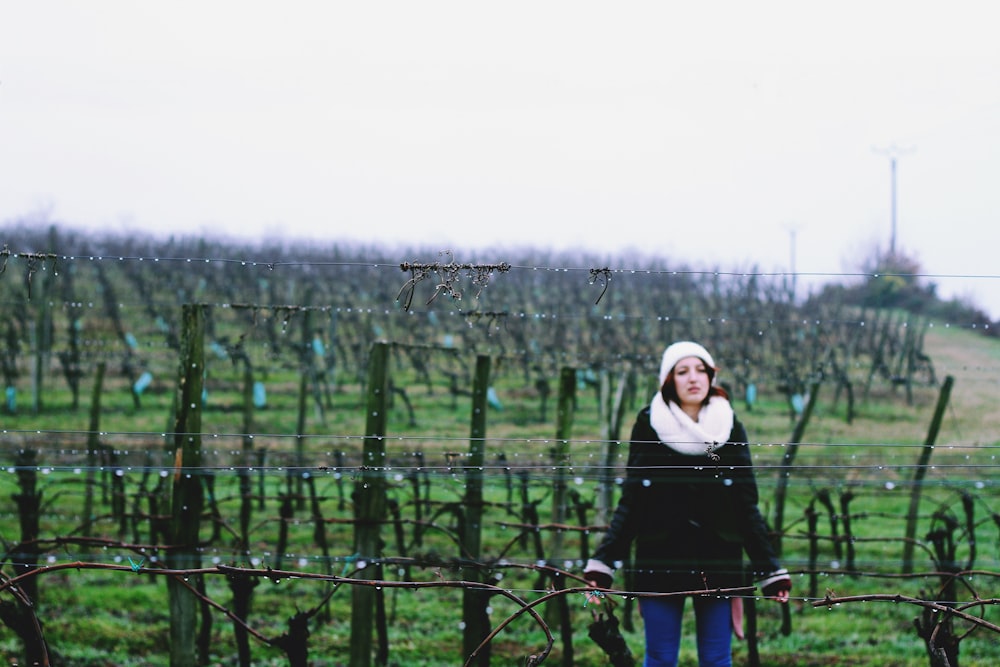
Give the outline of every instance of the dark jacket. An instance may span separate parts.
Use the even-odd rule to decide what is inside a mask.
[[[621,498],[605,535],[593,558],[613,568],[627,557],[630,544],[635,540],[634,589],[638,591],[669,592],[738,587],[746,584],[741,555],[746,551],[754,578],[760,578],[779,569],[766,526],[758,508],[758,493],[745,429],[737,419],[727,443],[715,450],[714,455],[684,455],[660,442],[650,423],[649,407],[639,413],[632,431],[626,477]]]

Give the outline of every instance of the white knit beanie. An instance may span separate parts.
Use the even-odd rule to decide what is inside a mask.
[[[690,341],[680,341],[672,344],[665,349],[662,359],[659,376],[659,385],[662,386],[666,380],[667,376],[676,364],[681,360],[688,357],[697,357],[704,361],[714,371],[716,368],[713,358],[704,347],[697,343]]]

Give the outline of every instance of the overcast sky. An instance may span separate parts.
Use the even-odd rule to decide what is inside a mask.
[[[6,2],[0,12],[0,222],[32,217],[84,228],[225,234],[253,240],[290,237],[413,244],[444,249],[534,245],[563,250],[653,253],[688,264],[729,269],[789,270],[823,274],[855,272],[862,258],[891,243],[890,148],[898,154],[897,248],[916,256],[944,294],[966,297],[1000,319],[1000,214],[1000,46],[994,2],[584,2],[452,2],[54,1]]]

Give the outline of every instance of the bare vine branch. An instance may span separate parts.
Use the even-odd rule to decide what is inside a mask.
[[[52,260],[54,266],[58,256],[53,253],[21,252],[14,252],[10,250],[8,244],[4,244],[0,252],[0,258],[2,258],[2,263],[0,263],[0,276],[6,271],[9,257],[22,258],[27,261],[25,272],[25,281],[27,288],[27,298],[31,298],[32,279],[39,269],[39,264],[44,265],[45,260]]]
[[[931,600],[926,600],[898,594],[870,594],[853,596],[835,597],[829,592],[822,600],[812,601],[812,607],[829,607],[847,603],[876,601],[909,604],[939,612],[943,615],[952,615],[973,624],[1000,634],[1000,626],[979,617],[968,614],[964,610],[972,608],[980,608],[989,605],[1000,605],[1000,599],[980,599],[954,607]]]
[[[594,284],[599,281],[602,283],[603,288],[595,303],[595,305],[599,304],[609,287],[610,282],[612,278],[612,273],[610,267],[599,268],[591,268],[590,271],[589,283]]]
[[[507,273],[512,266],[505,262],[490,264],[459,263],[454,260],[451,251],[441,251],[440,255],[446,255],[450,261],[444,263],[440,262],[427,263],[413,262],[400,263],[400,270],[410,273],[410,278],[402,287],[397,296],[397,302],[402,296],[402,307],[406,312],[410,309],[416,286],[433,275],[437,275],[439,279],[433,294],[425,303],[430,305],[440,294],[447,294],[454,300],[461,300],[463,295],[458,285],[462,276],[469,278],[476,289],[475,298],[479,298],[482,292],[488,285],[494,273]]]

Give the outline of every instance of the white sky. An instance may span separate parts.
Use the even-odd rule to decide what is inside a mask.
[[[696,2],[476,1],[325,2],[41,0],[5,3],[0,11],[0,222],[33,217],[86,228],[221,233],[257,240],[290,237],[400,243],[453,249],[532,245],[560,250],[607,251],[615,257],[634,248],[691,265],[735,269],[788,270],[794,229],[796,270],[809,273],[854,272],[859,258],[888,247],[891,227],[889,158],[875,150],[899,146],[897,247],[919,258],[927,274],[967,276],[936,279],[944,296],[962,295],[1000,319],[1000,243],[1000,42],[995,2],[806,2]]]

